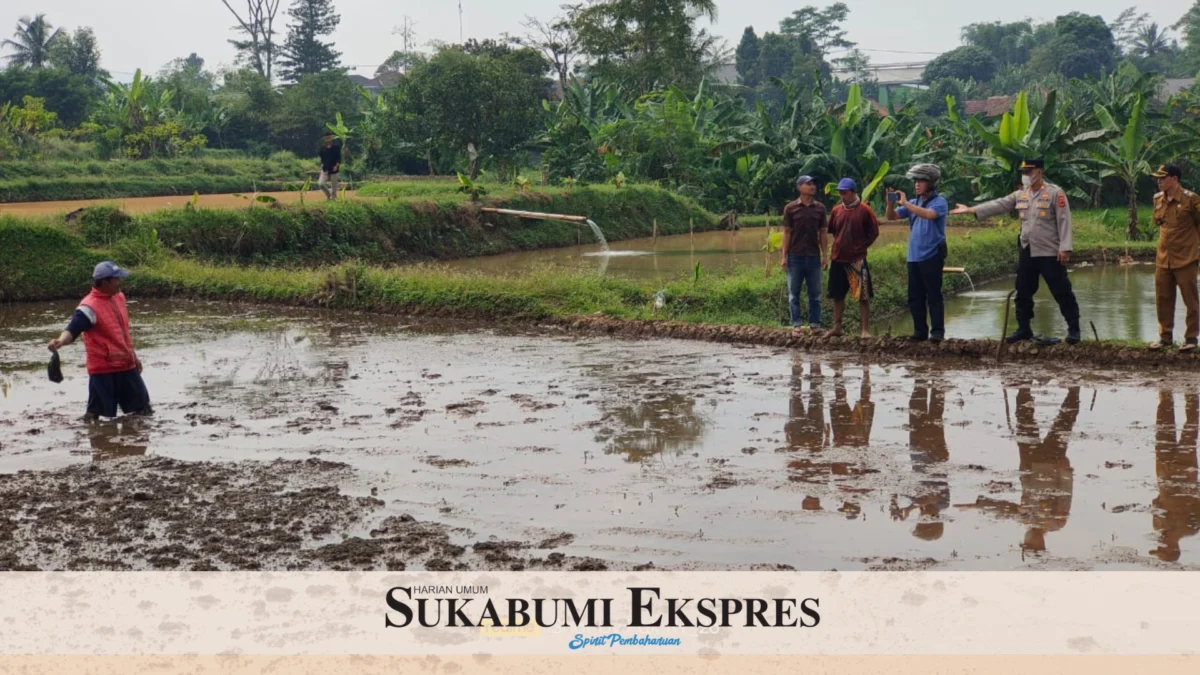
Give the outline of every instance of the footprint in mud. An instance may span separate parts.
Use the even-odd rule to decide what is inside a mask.
[[[466,467],[475,466],[472,462],[461,459],[449,459],[438,456],[428,456],[421,459],[425,463],[440,469],[455,467]]]
[[[480,413],[486,411],[486,406],[482,401],[474,400],[459,402],[446,405],[445,409],[449,412],[453,412],[464,417],[472,416]]]
[[[554,408],[558,407],[558,404],[542,402],[538,401],[531,396],[524,394],[512,394],[509,398],[516,403],[520,405],[523,410],[530,412],[535,412]]]

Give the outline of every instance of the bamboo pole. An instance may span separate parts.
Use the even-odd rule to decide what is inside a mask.
[[[694,239],[694,218],[689,219],[690,236]]]
[[[653,242],[656,246],[658,230],[657,225],[657,221],[655,218],[653,221],[653,235],[652,233]]]
[[[493,208],[480,208],[480,212],[501,215],[509,215],[527,219],[561,220],[569,222],[586,223],[588,218],[584,216],[579,216],[559,214],[542,213],[516,210]]]

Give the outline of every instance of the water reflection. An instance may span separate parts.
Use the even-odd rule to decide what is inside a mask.
[[[1042,552],[1046,550],[1045,537],[1047,533],[1059,531],[1065,526],[1069,518],[1073,496],[1074,475],[1068,456],[1069,437],[1073,433],[1080,409],[1080,387],[1070,387],[1049,432],[1043,439],[1036,418],[1035,401],[1030,387],[1018,389],[1016,397],[1016,433],[1020,462],[1021,504],[979,496],[973,507],[982,509],[1001,517],[1017,519],[1027,527],[1021,547],[1023,551]]]
[[[869,446],[875,411],[875,406],[871,399],[870,367],[864,363],[862,367],[862,376],[858,399],[853,408],[849,405],[844,374],[844,368],[842,362],[835,362],[834,367],[834,400],[830,407],[830,416],[833,447],[841,447],[864,448]]]
[[[693,448],[705,432],[705,420],[697,409],[697,400],[692,396],[674,393],[661,393],[655,396],[623,406],[604,406],[606,427],[597,435],[597,440],[606,441],[604,452],[608,454],[624,454],[628,462],[638,462],[670,452],[677,454]]]
[[[946,467],[949,456],[944,427],[945,391],[937,383],[917,378],[909,402],[909,453],[914,473],[920,477],[919,488],[915,495],[910,495],[908,505],[900,508],[898,496],[892,496],[891,513],[894,520],[906,521],[914,512],[919,514],[919,522],[914,526],[913,535],[922,540],[933,541],[943,537],[945,526],[940,516],[950,505],[951,496]]]
[[[788,461],[789,481],[814,485],[824,485],[831,479],[836,482],[851,481],[865,475],[879,472],[857,462],[845,461],[835,457],[824,459],[822,454],[840,449],[861,449],[868,445],[875,412],[871,392],[869,367],[864,364],[857,402],[851,407],[848,397],[842,362],[833,363],[833,384],[834,396],[828,411],[829,424],[826,424],[825,395],[823,391],[825,380],[820,362],[811,363],[806,377],[803,358],[796,356],[793,360],[788,420],[785,424],[785,434],[789,451],[804,451],[806,455]],[[855,501],[845,501],[838,510],[853,520],[862,511]],[[824,510],[818,497],[808,495],[803,502],[804,511]]]
[[[1153,501],[1153,525],[1160,546],[1149,553],[1166,562],[1177,562],[1181,555],[1180,540],[1200,533],[1200,485],[1197,481],[1197,441],[1200,428],[1200,395],[1191,391],[1184,396],[1185,418],[1183,429],[1176,440],[1175,395],[1169,390],[1161,390],[1159,396],[1155,450],[1158,495]]]
[[[145,420],[133,418],[93,423],[87,430],[93,461],[103,461],[127,457],[144,456],[148,448],[148,439],[142,427]]]

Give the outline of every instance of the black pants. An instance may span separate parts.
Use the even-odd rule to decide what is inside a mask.
[[[907,264],[908,278],[908,304],[914,323],[914,336],[927,337],[931,334],[939,339],[945,335],[944,323],[943,270],[948,247],[944,241],[939,247],[937,255],[928,260]],[[929,323],[925,322],[928,316]]]
[[[1065,266],[1055,257],[1032,257],[1029,247],[1021,247],[1016,282],[1016,316],[1018,328],[1022,330],[1029,330],[1034,314],[1034,296],[1039,288],[1039,278],[1044,279],[1058,305],[1070,331],[1080,331],[1080,310]]]

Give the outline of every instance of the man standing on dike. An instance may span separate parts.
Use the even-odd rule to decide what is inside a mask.
[[[827,268],[826,252],[828,248],[827,237],[827,212],[825,206],[815,198],[816,186],[814,179],[806,175],[797,180],[798,199],[785,206],[783,217],[782,267],[787,275],[791,324],[797,333],[808,333],[813,328],[819,328],[822,320],[820,295],[822,271]],[[808,310],[807,323],[802,315],[800,293],[802,284],[807,287]]]
[[[1185,341],[1180,352],[1195,352],[1200,334],[1200,296],[1198,292],[1197,270],[1200,259],[1200,197],[1180,186],[1181,169],[1173,164],[1166,164],[1150,175],[1157,179],[1160,192],[1154,196],[1153,220],[1160,229],[1160,237],[1157,249],[1155,282],[1157,314],[1160,340],[1151,345],[1151,349],[1157,350],[1173,344],[1177,288],[1187,309]]]
[[[89,375],[89,395],[86,419],[93,422],[99,417],[116,418],[118,406],[126,415],[151,413],[149,395],[141,375],[143,367],[134,350],[125,298],[121,290],[121,280],[129,276],[129,272],[106,260],[95,267],[93,278],[93,289],[82,301],[74,313],[67,327],[58,338],[50,341],[49,350],[54,352],[72,343],[82,334],[86,353],[86,362]]]
[[[945,337],[944,318],[943,271],[947,253],[946,224],[949,207],[947,201],[936,192],[941,178],[941,169],[934,164],[919,164],[910,169],[906,177],[914,181],[917,203],[910,203],[903,191],[888,191],[887,216],[889,220],[904,218],[909,220],[911,229],[907,255],[908,303],[914,323],[914,333],[909,339],[914,342],[930,341],[939,344]]]
[[[829,231],[834,237],[830,259],[828,286],[829,297],[835,302],[832,330],[825,334],[826,338],[841,336],[847,295],[859,301],[861,337],[870,337],[870,302],[873,295],[873,285],[867,261],[867,250],[879,237],[878,219],[872,209],[859,198],[855,181],[850,178],[843,178],[837,187],[842,201],[834,208],[830,217]]]
[[[1071,215],[1066,193],[1060,188],[1044,181],[1044,160],[1030,159],[1021,162],[1023,188],[1005,197],[973,207],[959,204],[950,214],[974,214],[978,220],[1017,210],[1021,224],[1019,239],[1019,260],[1016,281],[1016,308],[1017,330],[1005,339],[1009,344],[1035,339],[1030,325],[1034,315],[1034,297],[1039,287],[1039,277],[1045,280],[1068,326],[1067,344],[1080,343],[1080,310],[1066,268],[1072,249]],[[1051,345],[1054,341],[1047,339],[1042,341]]]
[[[318,185],[329,200],[336,199],[338,187],[338,176],[342,155],[342,145],[335,145],[335,138],[332,132],[326,131],[323,137],[323,147],[318,151],[321,164],[321,172]]]

